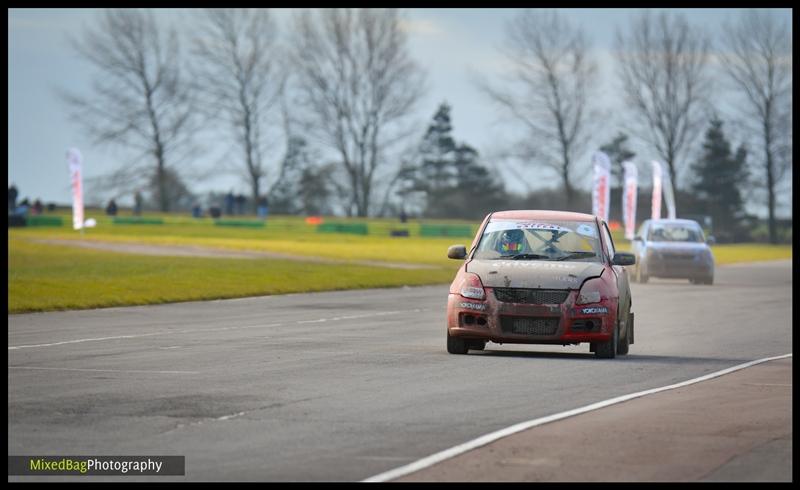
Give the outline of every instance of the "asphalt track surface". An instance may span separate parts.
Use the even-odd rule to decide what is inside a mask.
[[[359,481],[516,423],[554,414],[622,395],[677,383],[753,360],[791,353],[792,268],[789,260],[766,263],[718,267],[714,286],[693,286],[686,281],[653,279],[646,285],[632,284],[633,310],[636,314],[636,341],[628,355],[611,360],[596,359],[586,346],[487,345],[487,350],[456,357],[445,352],[444,323],[447,286],[439,286],[318,293],[83,311],[8,315],[8,455],[186,455],[186,477],[121,477],[117,479],[175,480]],[[39,477],[63,480],[81,477]],[[12,480],[28,480],[32,477],[8,477]]]

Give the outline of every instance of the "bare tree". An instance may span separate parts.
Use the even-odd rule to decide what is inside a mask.
[[[792,61],[792,45],[788,22],[783,22],[771,14],[757,11],[750,11],[742,14],[737,23],[725,25],[723,38],[725,42],[720,58],[723,69],[745,102],[738,106],[745,120],[745,125],[758,135],[763,158],[760,165],[764,172],[769,218],[769,237],[771,243],[777,243],[775,214],[777,187],[792,164],[791,153]]]
[[[308,122],[313,135],[325,146],[335,151],[346,173],[351,193],[350,203],[346,208],[348,215],[368,216],[370,208],[376,170],[387,164],[386,150],[409,134],[400,126],[422,94],[424,83],[422,70],[408,57],[405,37],[397,10],[349,9],[325,9],[313,14],[307,10],[296,17],[296,37],[293,43],[292,60],[296,70],[300,105],[310,116]]]
[[[537,161],[554,170],[560,175],[568,203],[573,201],[574,191],[571,175],[577,158],[586,147],[591,109],[591,92],[597,67],[587,56],[587,44],[581,29],[571,25],[554,11],[526,10],[510,22],[504,55],[514,69],[505,87],[494,87],[484,82],[479,82],[481,89],[526,128],[526,139],[521,142],[519,155],[528,160]]]
[[[71,111],[72,119],[84,127],[95,143],[121,147],[137,152],[134,163],[119,169],[112,175],[111,182],[147,182],[154,174],[157,185],[155,191],[161,211],[168,211],[171,203],[168,167],[177,175],[174,164],[182,161],[191,153],[194,115],[192,95],[181,75],[178,39],[174,30],[166,30],[157,23],[151,12],[134,10],[107,10],[100,18],[96,27],[85,32],[82,38],[72,41],[76,50],[97,69],[98,75],[93,81],[93,94],[86,96],[61,92]],[[155,172],[147,169],[154,164]]]
[[[683,15],[664,12],[654,15],[647,11],[634,19],[628,37],[618,30],[616,40],[619,73],[623,83],[625,98],[635,117],[635,123],[631,129],[634,134],[653,145],[660,157],[667,163],[673,185],[677,188],[679,184],[677,179],[679,167],[696,137],[702,133],[701,127],[706,118],[704,107],[709,98],[710,85],[707,71],[709,56],[710,41],[701,29],[691,26]]]
[[[193,66],[193,79],[200,93],[204,94],[205,114],[214,120],[221,116],[228,123],[241,150],[247,178],[252,191],[254,211],[261,196],[262,181],[267,172],[263,157],[268,145],[267,136],[269,125],[266,119],[279,99],[285,78],[280,67],[275,39],[276,28],[267,9],[207,9],[202,16],[193,47],[196,62]]]

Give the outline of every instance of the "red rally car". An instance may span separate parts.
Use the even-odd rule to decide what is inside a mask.
[[[580,213],[538,210],[517,210],[490,213],[484,220],[468,252],[463,245],[450,246],[447,257],[465,260],[450,287],[447,310],[447,351],[452,354],[466,354],[469,349],[483,350],[488,341],[503,343],[572,345],[587,342],[597,357],[610,358],[627,353],[634,340],[634,318],[627,270],[623,267],[635,264],[635,255],[616,251],[606,223],[597,216]]]

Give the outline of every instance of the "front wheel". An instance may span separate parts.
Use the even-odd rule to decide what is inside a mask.
[[[595,355],[599,358],[603,358],[612,359],[616,357],[619,340],[619,331],[618,324],[614,326],[612,338],[608,341],[595,343]]]
[[[482,351],[484,350],[487,342],[486,341],[478,340],[474,340],[476,341],[471,341],[468,346],[468,349]]]
[[[629,311],[625,323],[626,328],[626,332],[624,336],[619,339],[617,350],[617,354],[622,355],[628,354],[631,337],[633,319],[632,321],[632,316]]]
[[[466,340],[455,337],[450,336],[449,331],[447,333],[447,349],[448,353],[453,354],[467,354],[468,350],[468,346]]]

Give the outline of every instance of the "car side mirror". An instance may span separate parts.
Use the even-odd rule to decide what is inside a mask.
[[[706,243],[709,245],[714,245],[716,242],[716,240],[714,236],[713,235],[709,235],[707,238]]]
[[[634,254],[622,252],[616,252],[612,260],[612,265],[625,266],[634,265],[636,260]]]
[[[448,258],[453,259],[464,259],[467,254],[465,245],[453,245],[448,248],[448,252],[447,254]]]
[[[638,241],[643,242],[643,241],[642,237],[637,235],[633,237],[633,241]]]

